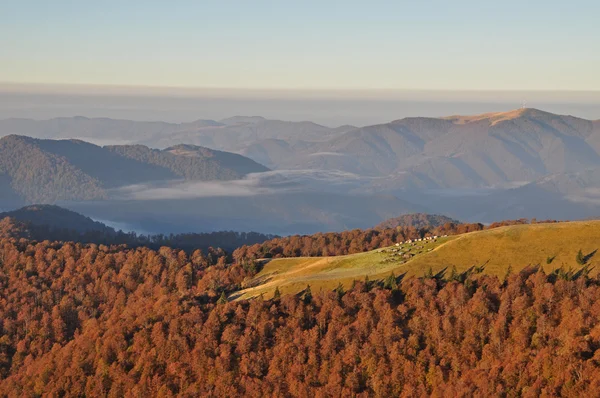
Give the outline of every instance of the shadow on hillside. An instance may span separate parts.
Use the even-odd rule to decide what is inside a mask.
[[[558,280],[574,281],[581,277],[585,277],[589,276],[592,271],[593,271],[595,267],[587,265],[575,270],[571,268],[566,269],[562,267],[554,270],[549,276],[550,281],[554,282]]]
[[[584,263],[586,263],[594,257],[598,250],[598,249],[595,250],[589,253],[583,257]]]

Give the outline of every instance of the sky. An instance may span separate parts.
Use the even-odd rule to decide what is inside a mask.
[[[600,90],[600,2],[595,0],[461,1],[329,1],[325,0],[281,1],[200,1],[92,1],[0,0],[0,83],[17,83],[256,89],[344,90],[357,89],[460,90]]]

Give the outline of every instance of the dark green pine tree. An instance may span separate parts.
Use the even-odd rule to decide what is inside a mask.
[[[220,298],[218,299],[217,304],[222,305],[222,304],[226,304],[228,302],[227,297],[224,291],[221,294]]]
[[[312,300],[312,294],[311,290],[310,285],[307,285],[303,295],[303,300],[305,303],[306,304],[310,303]]]
[[[398,286],[395,275],[393,272],[385,279],[384,284],[384,288],[391,290],[395,290],[399,287]]]
[[[576,257],[576,260],[579,265],[584,265],[586,262],[586,260],[583,254],[581,249],[580,249]]]
[[[343,286],[341,282],[340,282],[334,291],[335,291],[338,297],[338,299],[341,299],[345,293],[344,287]]]
[[[504,281],[506,282],[511,274],[512,274],[512,267],[513,266],[509,265],[504,276]]]
[[[456,266],[453,266],[451,272],[451,274],[449,278],[450,281],[459,281],[460,277],[460,276],[456,268]]]
[[[274,293],[273,299],[275,300],[279,300],[281,298],[281,294],[279,289],[278,286],[277,286]]]
[[[429,268],[425,274],[424,277],[430,279],[432,279],[434,276],[433,272],[432,267],[429,267]]]

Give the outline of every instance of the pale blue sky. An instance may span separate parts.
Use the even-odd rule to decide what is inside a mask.
[[[455,89],[478,90],[490,89],[525,90],[600,90],[600,1],[432,1],[226,1],[64,1],[0,0],[0,82],[17,83],[26,82],[199,87],[331,89]]]

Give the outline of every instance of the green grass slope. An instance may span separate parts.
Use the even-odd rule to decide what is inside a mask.
[[[277,286],[282,294],[298,293],[310,285],[313,292],[335,289],[340,283],[348,288],[354,280],[363,280],[367,275],[370,280],[379,280],[388,277],[393,271],[395,275],[422,276],[431,269],[435,273],[445,270],[448,276],[454,266],[460,273],[474,266],[483,267],[485,273],[503,277],[510,266],[515,271],[531,265],[541,265],[547,273],[557,268],[574,269],[581,267],[576,258],[580,249],[587,258],[587,265],[592,267],[600,261],[600,254],[595,255],[595,251],[600,248],[600,221],[582,221],[553,224],[539,224],[510,226],[438,239],[434,242],[395,246],[364,253],[345,256],[265,260],[264,268],[254,279],[248,282],[245,289],[231,295],[230,299],[247,299],[264,294],[264,298],[271,298]],[[415,255],[407,260],[398,252]],[[593,273],[599,272],[594,268]]]

